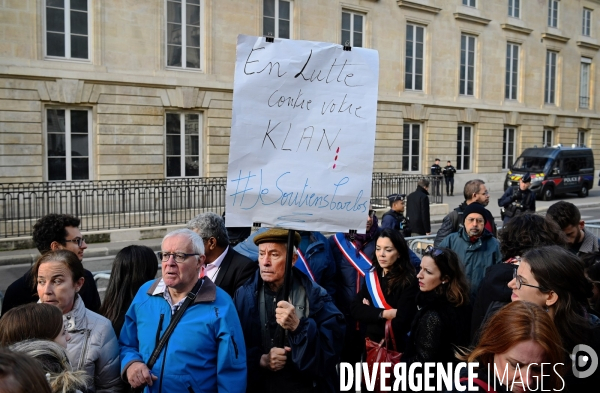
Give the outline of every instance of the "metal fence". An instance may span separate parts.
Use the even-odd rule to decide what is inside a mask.
[[[402,175],[387,173],[373,173],[372,184],[372,200],[373,204],[381,206],[388,206],[388,201],[386,196],[394,193],[409,194],[416,190],[419,179],[427,179],[430,183],[429,189],[430,197],[429,195],[430,203],[443,203],[443,189],[442,185],[444,177],[431,175]]]
[[[133,228],[183,224],[202,212],[212,211],[221,214],[225,208],[226,177],[208,178],[101,181],[68,182],[12,183],[0,184],[0,237],[17,237],[30,235],[35,221],[45,215],[53,213],[73,215],[81,219],[81,231],[96,231],[125,228]],[[394,193],[409,193],[415,190],[419,179],[426,177],[431,181],[430,192],[431,203],[442,203],[441,176],[431,176],[403,175],[384,173],[374,173],[372,183],[372,198],[374,205],[387,206],[386,195]]]

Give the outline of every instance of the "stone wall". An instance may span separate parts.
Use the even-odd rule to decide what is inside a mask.
[[[541,145],[544,126],[554,129],[554,143],[575,144],[578,130],[587,130],[587,141],[596,151],[596,165],[600,169],[600,116],[597,112],[600,95],[597,86],[600,75],[600,40],[600,0],[561,0],[559,28],[547,28],[546,1],[522,1],[521,19],[508,18],[505,0],[478,0],[478,8],[463,7],[461,0],[333,1],[306,0],[293,1],[292,38],[340,43],[341,10],[365,14],[364,46],[378,50],[381,61],[374,171],[402,172],[402,127],[406,121],[422,123],[420,170],[426,174],[434,158],[456,161],[456,126],[470,124],[474,129],[472,170],[458,175],[502,180],[502,129],[507,125],[517,127],[516,155],[528,146]],[[92,112],[92,178],[96,180],[165,178],[165,112],[199,113],[202,117],[202,176],[223,176],[227,174],[236,42],[237,34],[262,35],[262,0],[203,0],[201,13],[203,52],[200,71],[165,67],[165,29],[166,9],[164,1],[103,0],[91,2],[91,60],[82,62],[45,59],[43,44],[43,0],[0,0],[0,182],[45,181],[45,111],[46,107],[90,108]],[[407,23],[425,26],[424,91],[407,91],[404,86],[405,31]],[[475,95],[470,97],[458,95],[460,33],[477,36]],[[505,51],[507,41],[521,45],[518,100],[504,100]],[[545,58],[547,49],[558,51],[557,105],[543,104]],[[578,108],[581,56],[592,58],[591,108]],[[581,13],[583,6],[593,10],[591,37],[581,37]]]

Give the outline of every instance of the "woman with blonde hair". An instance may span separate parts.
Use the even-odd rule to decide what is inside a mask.
[[[456,384],[450,392],[464,391],[471,382],[481,392],[508,392],[541,391],[543,386],[544,391],[562,391],[565,385],[562,376],[564,358],[559,334],[550,317],[541,307],[529,302],[513,302],[499,310],[484,326],[478,345],[472,351],[462,351],[458,356],[462,361],[479,363],[476,378],[469,379],[466,373],[461,374],[460,383],[461,389]]]
[[[27,341],[17,342],[9,347],[12,351],[25,354],[37,360],[41,365],[45,373],[51,389],[53,393],[73,393],[86,391],[89,378],[84,371],[73,371],[64,348],[54,342],[46,340],[25,340]]]

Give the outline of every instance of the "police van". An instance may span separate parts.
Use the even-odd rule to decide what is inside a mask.
[[[504,186],[504,190],[512,186],[517,186],[520,180],[525,173],[529,172],[532,179],[530,189],[535,192],[538,198],[542,198],[547,201],[552,200],[555,195],[567,193],[577,193],[579,197],[587,197],[589,190],[593,188],[594,178],[594,159],[592,149],[584,147],[576,147],[568,148],[558,145],[553,147],[535,148],[526,148],[515,162],[507,174]]]

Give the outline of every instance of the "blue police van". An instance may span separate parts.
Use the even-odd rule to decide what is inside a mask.
[[[546,200],[552,200],[556,194],[577,193],[579,197],[587,197],[589,190],[593,188],[594,178],[594,159],[592,149],[584,147],[575,147],[569,148],[558,145],[557,146],[540,148],[535,147],[525,149],[512,166],[506,176],[504,190],[512,186],[517,186],[524,173],[530,172],[532,180],[530,189],[536,193],[537,197]]]

